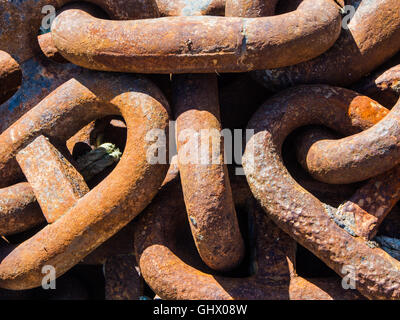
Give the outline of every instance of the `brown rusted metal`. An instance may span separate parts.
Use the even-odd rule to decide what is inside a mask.
[[[383,72],[378,72],[367,78],[353,88],[358,92],[362,93],[376,100],[386,107],[390,108],[395,105],[400,97],[400,65],[397,65]]]
[[[68,61],[61,56],[57,49],[54,45],[51,35],[51,33],[47,33],[38,36],[38,41],[40,48],[42,52],[47,58],[59,63],[67,63]]]
[[[400,184],[399,180],[400,174],[400,165],[378,176],[373,178],[365,185],[361,188],[346,202],[340,206],[335,214],[335,218],[340,221],[355,234],[370,241],[376,234],[380,225],[385,217],[389,214],[395,205],[400,199]]]
[[[396,0],[371,1],[367,0],[351,0],[346,3],[355,7],[355,15],[348,24],[348,29],[343,29],[340,38],[328,51],[314,59],[297,65],[254,72],[254,77],[268,89],[277,90],[298,84],[327,84],[341,86],[347,86],[354,83],[394,55],[400,50],[400,2]],[[343,19],[344,23],[348,22],[348,18],[344,15]]]
[[[105,286],[105,296],[106,300],[139,300],[140,297],[144,295],[143,291],[144,285],[143,279],[136,268],[136,260],[134,255],[119,255],[108,258],[104,266]]]
[[[353,273],[352,277],[359,292],[370,299],[400,299],[400,262],[390,256],[379,248],[374,248],[360,238],[353,237],[334,222],[330,209],[305,190],[291,177],[282,161],[281,148],[286,137],[295,129],[301,126],[312,124],[324,125],[344,134],[357,130],[358,122],[353,123],[349,114],[351,102],[359,96],[353,92],[342,90],[326,86],[302,86],[285,91],[266,101],[254,115],[247,128],[255,129],[255,134],[247,144],[243,161],[245,174],[252,191],[267,215],[295,240],[313,253],[341,276],[345,276],[344,267],[350,267]],[[384,123],[388,116],[377,125]],[[342,144],[338,144],[337,154]],[[376,105],[378,111],[383,108]]]
[[[9,54],[5,52],[0,50],[0,103],[1,103],[8,99],[11,95],[15,93],[21,84],[22,75],[21,70],[19,65]]]
[[[40,225],[45,222],[43,215],[39,206],[36,201],[35,196],[31,187],[28,183],[20,183],[7,188],[0,189],[0,235],[4,236],[25,231],[32,228]]]
[[[0,189],[0,205],[1,209],[0,214],[1,218],[0,235],[10,235],[28,230],[45,222],[44,216],[37,202],[31,186],[27,183],[20,183],[11,187]],[[91,150],[95,147],[99,136],[103,136],[105,140],[113,143],[117,142],[123,151],[126,137],[126,126],[121,133],[121,128],[112,125],[106,126],[107,118],[98,120],[93,121],[82,129],[67,141],[67,145],[69,152],[75,159]],[[110,241],[109,245],[104,244],[98,248],[101,252],[111,251],[114,246],[121,246],[121,240]],[[91,188],[101,182],[105,177],[101,174],[88,181]],[[96,261],[100,261],[101,258],[96,258],[92,257],[84,260]],[[99,253],[93,254],[89,254],[99,256],[103,253]],[[129,243],[127,236],[123,239]],[[43,170],[38,170],[40,175]],[[101,263],[93,263],[96,264],[103,264],[105,260]],[[99,249],[103,246],[107,248]],[[59,197],[58,201],[62,200]],[[86,176],[83,177],[88,180]]]
[[[205,15],[218,16],[223,16],[225,12],[225,0],[173,0],[175,1],[167,0],[155,0],[158,6],[161,16],[201,16]]]
[[[165,184],[156,197],[139,218],[135,230],[135,248],[141,272],[145,280],[157,295],[164,299],[221,299],[225,300],[238,299],[355,299],[360,297],[356,292],[343,290],[340,285],[340,279],[316,279],[308,280],[296,275],[294,267],[296,244],[255,207],[247,206],[250,222],[254,232],[250,232],[250,238],[253,238],[251,260],[248,267],[251,275],[243,278],[217,275],[204,265],[196,252],[187,223],[185,215],[185,207],[179,179],[174,179]],[[242,176],[242,180],[236,179],[233,190],[240,194],[234,199],[240,199],[244,202],[252,197]],[[255,203],[251,201],[247,204]]]
[[[16,154],[16,159],[23,172],[34,192],[37,200],[47,221],[49,224],[54,222],[71,208],[82,197],[90,191],[81,175],[71,164],[45,137],[41,135]]]
[[[325,127],[317,126],[306,126],[298,129],[291,133],[285,141],[282,151],[283,159],[287,169],[295,180],[305,189],[323,202],[335,207],[348,200],[362,185],[362,183],[342,184],[328,184],[314,179],[300,164],[298,160],[297,150],[302,148],[300,141],[309,142],[304,140],[300,140],[300,138],[310,132],[307,136],[314,137],[317,132],[323,133],[325,138],[336,139],[341,138],[342,136]]]
[[[400,198],[400,184],[398,178],[400,174],[400,167],[398,166],[372,179],[354,193],[349,200],[340,205],[335,215],[335,219],[340,223],[351,233],[370,240],[375,236],[382,221],[390,212]],[[302,132],[297,138],[297,156],[301,163],[306,167],[306,160],[308,151],[311,145],[318,141],[335,138],[325,130],[321,129],[310,129]],[[353,122],[357,121],[364,124],[361,126],[366,129],[372,126],[384,118],[385,112],[377,113],[377,117],[366,119],[365,116],[368,112],[373,113],[375,108],[373,105],[370,111],[364,106],[353,105],[351,113],[353,118]]]
[[[331,129],[333,129],[348,137],[334,140],[323,139],[319,134],[306,139],[300,139],[298,157],[301,164],[314,178],[324,182],[336,184],[362,181],[391,169],[398,164],[400,160],[396,144],[399,102],[390,112],[375,101],[369,98],[348,90],[332,87],[324,87],[312,86],[288,91],[288,95],[295,105],[296,112],[302,109],[307,99],[294,97],[294,93],[299,91],[301,96],[308,90],[313,93],[309,100],[310,103],[319,97],[323,101],[329,105],[329,110],[327,107],[325,117],[331,117],[333,110],[340,110],[336,117],[341,118],[342,122]],[[309,106],[310,117],[308,121],[318,125],[322,121],[315,121],[313,113],[319,113],[320,106]],[[339,95],[344,95],[341,101]]]
[[[184,196],[193,237],[200,255],[205,263],[214,270],[228,270],[238,265],[244,256],[244,244],[240,232],[234,207],[227,168],[224,162],[224,150],[219,111],[218,90],[216,75],[179,75],[174,78],[174,109],[177,121],[176,128],[178,160]]]
[[[42,13],[43,7],[47,5],[53,6],[58,11],[63,5],[76,1],[72,0],[26,0],[16,1],[0,0],[0,30],[2,30],[0,37],[0,49],[8,52],[19,64],[40,53],[40,48],[38,43],[37,36],[43,20],[48,12]],[[158,12],[157,7],[153,0],[140,1],[112,0],[88,0],[87,2],[98,6],[113,19],[131,19],[153,17]]]
[[[225,10],[225,16],[248,17],[248,18],[252,17],[256,17],[271,16],[275,13],[275,8],[279,0],[227,0]]]
[[[0,132],[2,132],[18,119],[25,113],[31,109],[55,89],[67,81],[74,77],[87,72],[83,69],[71,64],[59,64],[39,56],[28,60],[20,65],[22,72],[22,83],[18,91],[9,99],[0,106]]]
[[[318,56],[332,46],[340,32],[340,15],[338,6],[334,0],[305,0],[296,11],[279,16],[255,18],[217,17],[170,17],[129,21],[113,21],[99,20],[80,10],[67,10],[56,18],[52,26],[52,35],[55,46],[66,59],[78,65],[91,69],[111,71],[150,73],[195,73],[238,72],[295,64]]]
[[[13,181],[20,171],[14,156],[39,136],[43,135],[55,141],[65,141],[83,126],[100,117],[108,115],[119,114],[123,116],[127,125],[127,146],[121,160],[113,172],[93,190],[78,200],[76,204],[55,222],[45,228],[10,252],[0,263],[0,287],[12,289],[25,289],[40,285],[43,276],[41,269],[43,265],[51,265],[55,267],[57,276],[61,275],[119,230],[143,210],[155,195],[167,170],[167,166],[162,164],[150,164],[147,160],[147,151],[153,144],[145,139],[146,133],[153,129],[165,131],[168,124],[168,104],[160,91],[150,82],[144,79],[121,75],[94,73],[92,75],[77,77],[69,81],[57,89],[0,135],[0,167],[1,185],[5,186]]]

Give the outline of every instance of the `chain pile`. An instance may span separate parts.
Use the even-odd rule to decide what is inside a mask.
[[[292,299],[400,299],[400,210],[396,205],[400,198],[400,89],[400,0],[90,0],[76,3],[70,0],[0,0],[0,237],[0,299],[50,298],[55,299]],[[55,9],[50,29],[43,26],[44,12]]]

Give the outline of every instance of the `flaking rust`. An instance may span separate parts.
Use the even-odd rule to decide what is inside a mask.
[[[42,9],[46,6],[51,6],[56,10],[67,4],[77,2],[73,0],[24,0],[16,1],[0,0],[0,30],[3,30],[0,34],[0,50],[4,50],[14,58],[20,64],[41,52],[37,37],[43,18],[51,12],[45,10],[46,14],[42,14]],[[112,1],[106,0],[90,0],[86,2],[99,6],[109,17],[116,19],[131,19],[153,17],[159,13],[154,1],[150,0],[134,1],[116,0]]]
[[[15,160],[15,155],[41,134],[57,141],[64,141],[73,135],[80,128],[99,117],[116,114],[122,115],[127,125],[127,144],[124,155],[113,172],[98,186],[78,200],[77,204],[71,208],[55,222],[47,226],[6,255],[0,264],[0,287],[12,289],[25,289],[39,286],[43,278],[42,269],[43,265],[53,265],[59,277],[124,226],[143,210],[157,192],[167,170],[166,165],[149,163],[146,158],[151,142],[146,141],[144,133],[151,129],[165,130],[168,124],[169,116],[168,105],[160,91],[150,82],[142,78],[96,73],[95,77],[82,77],[70,80],[52,93],[0,135],[0,173],[4,187],[13,181],[20,170]],[[138,104],[139,108],[132,108]]]
[[[339,278],[325,278],[308,280],[297,276],[293,265],[295,258],[296,243],[277,227],[256,207],[249,189],[243,177],[235,179],[232,185],[236,205],[245,206],[254,230],[254,239],[251,258],[248,266],[250,275],[246,277],[232,277],[218,275],[204,265],[199,256],[195,254],[196,250],[192,241],[186,218],[184,202],[179,179],[177,175],[165,184],[151,204],[140,216],[135,227],[135,250],[141,272],[145,280],[158,296],[164,299],[216,299],[220,300],[245,299],[297,300],[316,299],[358,299],[363,298],[354,291],[342,289]]]
[[[354,193],[350,199],[339,206],[338,210],[334,214],[335,220],[352,234],[370,241],[375,236],[382,221],[391,211],[400,198],[399,170],[399,166],[395,166],[394,168],[377,176],[370,179],[367,183]],[[360,129],[368,129],[383,119],[390,110],[385,111],[383,107],[378,107],[371,99],[369,103],[361,103],[359,102],[354,102],[350,112],[352,118],[352,122],[361,124]],[[307,169],[307,163],[308,152],[313,144],[318,141],[332,139],[332,134],[322,129],[311,129],[303,131],[296,139],[297,145],[297,157],[302,165]],[[363,101],[367,102],[369,98],[363,96]],[[375,113],[376,117],[367,116]],[[380,109],[381,112],[376,112]]]
[[[281,151],[283,142],[292,131],[300,126],[312,124],[321,124],[344,133],[353,131],[351,119],[348,114],[349,106],[357,94],[349,93],[347,103],[344,103],[346,96],[339,93],[338,89],[325,86],[302,86],[281,93],[266,101],[253,116],[247,128],[255,130],[255,134],[247,144],[243,160],[243,165],[247,180],[255,197],[260,203],[266,214],[294,239],[322,260],[340,276],[344,277],[343,268],[352,268],[357,290],[369,299],[400,299],[400,262],[378,248],[369,246],[367,242],[359,238],[352,237],[349,233],[339,227],[330,217],[326,206],[299,185],[290,175],[282,161]],[[338,144],[336,152],[340,154],[342,144]],[[333,98],[338,95],[338,100]],[[388,116],[378,124],[386,120]]]
[[[174,81],[174,105],[177,121],[177,135],[178,161],[187,211],[193,236],[200,255],[207,265],[216,270],[229,270],[239,264],[244,254],[244,244],[239,228],[233,201],[227,167],[224,161],[224,145],[221,133],[220,115],[218,99],[218,88],[216,75],[178,75]]]
[[[24,183],[19,183],[7,188],[0,189],[0,235],[6,236],[22,232],[40,225],[46,221],[37,202],[31,186],[26,182]]]
[[[356,85],[355,84],[354,90],[362,93],[380,102],[380,103],[388,108],[390,108],[394,106],[400,97],[400,63],[388,69],[383,72],[379,71],[371,75]],[[400,62],[400,56],[396,59]]]
[[[21,83],[22,73],[19,65],[9,54],[5,52],[0,50],[0,103],[4,102],[8,98],[17,91]]]
[[[133,0],[90,0],[76,3],[72,0],[0,0],[0,238],[0,276],[0,297],[29,297],[30,293],[10,294],[5,289],[26,290],[43,284],[43,266],[54,266],[57,278],[74,267],[96,269],[105,285],[103,293],[108,300],[155,299],[287,300],[352,299],[400,299],[400,244],[395,204],[400,200],[400,55],[400,4],[398,0]],[[256,107],[268,97],[246,125],[256,135],[246,137],[242,177],[239,168],[224,163],[234,157],[237,165],[237,144],[230,153],[222,127],[243,128]],[[169,168],[162,154],[168,154],[170,109],[164,94],[173,102],[176,130],[177,155],[173,157]],[[54,298],[88,297],[89,289],[74,280],[70,286],[60,288]],[[122,73],[148,73],[164,92],[146,78]],[[319,267],[332,275],[325,279],[314,272]],[[43,23],[51,20],[52,9],[57,15],[51,27]],[[221,91],[224,120],[222,125],[219,97]],[[318,258],[336,273],[318,265]],[[351,282],[350,290],[344,289],[346,280]],[[252,72],[241,75],[221,73]],[[354,18],[346,8],[354,9]]]
[[[110,71],[150,73],[202,73],[227,72],[242,72],[272,67],[285,66],[308,60],[319,55],[331,47],[340,34],[340,12],[334,0],[305,0],[297,10],[282,16],[251,18],[221,17],[206,16],[202,17],[168,17],[153,19],[122,21],[99,20],[81,10],[68,10],[60,14],[52,24],[52,35],[55,46],[66,59],[78,65],[91,69]]]
[[[187,16],[185,15],[196,16],[208,15],[215,16],[223,16],[225,12],[225,0],[195,0],[197,1],[189,0],[176,0],[172,1],[168,0],[154,0],[157,4],[161,16]]]
[[[351,20],[350,12],[345,12],[342,22],[345,27],[342,31],[340,37],[330,49],[314,59],[299,64],[281,68],[268,68],[268,70],[256,71],[254,77],[267,88],[276,91],[295,85],[308,84],[327,84],[339,86],[347,86],[353,84],[369,73],[396,54],[400,48],[400,2],[396,0],[373,1],[367,0],[352,0],[345,3],[354,7],[355,13]]]

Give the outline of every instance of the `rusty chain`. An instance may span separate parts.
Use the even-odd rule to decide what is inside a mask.
[[[400,99],[400,2],[396,0],[171,0],[91,0],[77,3],[71,0],[0,0],[0,298],[27,298],[31,289],[43,286],[43,269],[51,267],[61,284],[64,273],[72,282],[55,296],[88,299],[86,288],[73,276],[76,269],[102,266],[104,298],[109,299],[323,300],[400,299],[400,220],[397,203],[400,199]],[[47,27],[43,26],[45,7],[55,13]]]

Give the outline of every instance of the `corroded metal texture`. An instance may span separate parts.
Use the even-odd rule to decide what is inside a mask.
[[[68,61],[61,56],[57,49],[54,45],[51,35],[51,33],[47,33],[38,36],[38,41],[40,48],[42,52],[46,57],[47,58],[59,63],[67,63]]]
[[[127,147],[119,163],[112,173],[54,223],[45,227],[31,238],[21,244],[2,259],[0,266],[0,287],[12,289],[25,289],[40,285],[43,276],[41,272],[43,265],[51,265],[55,267],[57,276],[60,276],[124,226],[143,210],[155,195],[167,171],[167,165],[151,164],[147,161],[147,152],[153,144],[145,139],[146,133],[151,129],[166,131],[169,117],[168,104],[160,91],[150,82],[142,78],[131,77],[126,75],[104,74],[98,72],[88,76],[75,77],[57,89],[0,135],[0,174],[3,187],[12,182],[20,170],[14,158],[16,154],[41,134],[55,141],[65,141],[81,128],[95,119],[108,115],[119,114],[123,116],[127,125]]]
[[[185,206],[178,178],[165,184],[151,204],[139,218],[135,230],[135,248],[141,272],[145,280],[157,295],[164,299],[221,299],[225,300],[240,299],[356,299],[361,297],[355,292],[342,290],[339,278],[333,279],[317,279],[307,280],[296,275],[293,267],[296,244],[256,208],[248,205],[249,225],[252,251],[247,273],[248,277],[233,277],[217,275],[205,266],[197,255],[190,234],[185,216]],[[243,178],[234,183],[234,194],[238,183],[238,193],[247,195],[247,200],[252,198]],[[242,199],[238,196],[234,199]]]
[[[400,65],[396,65],[382,73],[374,74],[355,86],[354,89],[358,92],[360,92],[376,100],[388,108],[393,107],[400,97]]]
[[[325,86],[303,86],[286,91],[266,101],[254,115],[247,128],[255,129],[255,134],[246,145],[243,164],[247,180],[254,195],[261,205],[267,215],[273,219],[277,224],[281,228],[295,240],[313,253],[338,274],[344,277],[343,268],[351,268],[357,290],[369,299],[400,299],[400,262],[390,256],[381,249],[368,246],[368,243],[360,238],[355,238],[339,227],[329,215],[329,208],[305,190],[291,177],[282,160],[281,150],[283,142],[290,133],[298,127],[310,124],[321,124],[345,134],[354,130],[351,119],[348,115],[350,102],[358,95],[353,93],[353,99],[348,100],[351,94],[343,96],[337,89]],[[340,102],[333,103],[335,95]]]
[[[119,256],[109,257],[104,265],[105,287],[105,296],[106,300],[139,300],[140,297],[144,295],[143,290],[144,284],[143,279],[136,269],[136,260],[134,255],[117,255]]]
[[[31,186],[27,183],[20,183],[7,188],[0,189],[0,201],[1,213],[0,211],[1,220],[0,235],[8,235],[22,232],[28,230],[45,222],[45,219],[37,201]],[[93,121],[82,129],[67,141],[67,146],[71,154],[77,157],[91,150],[92,141],[96,139],[100,135],[105,134],[105,138],[113,142],[113,135],[118,134],[118,140],[126,138],[126,128],[121,137],[119,132],[115,132],[116,127],[112,126],[111,129],[102,125],[94,125],[98,123],[102,124],[104,122],[102,118],[100,121]],[[97,261],[93,264],[103,264],[106,256],[114,249],[118,252],[124,253],[128,252],[129,241],[130,237],[126,236],[122,239],[115,236],[115,241],[111,239],[97,249],[92,253],[90,258],[85,258],[85,261]],[[90,180],[91,186],[94,180]],[[41,173],[42,169],[37,172]],[[133,248],[133,244],[129,247]]]
[[[302,149],[302,145],[299,142],[300,138],[305,135],[308,137],[314,137],[316,133],[320,132],[324,134],[324,138],[335,139],[342,137],[342,136],[324,127],[312,125],[300,128],[291,133],[285,141],[282,151],[283,159],[287,169],[292,176],[303,188],[325,203],[335,207],[348,200],[362,185],[362,183],[342,184],[328,184],[314,179],[301,165],[298,160],[297,150]]]
[[[31,109],[55,89],[72,78],[88,72],[81,68],[70,64],[59,64],[39,56],[28,60],[20,65],[22,72],[22,84],[18,91],[9,99],[0,106],[0,132],[2,132],[18,119],[25,113]]]
[[[225,15],[227,16],[248,17],[255,17],[270,16],[274,14],[276,5],[279,0],[226,0]]]
[[[348,29],[343,29],[340,37],[331,49],[315,59],[292,66],[281,68],[258,71],[254,73],[255,78],[268,88],[274,90],[285,88],[297,84],[326,84],[342,86],[347,86],[357,81],[363,76],[369,73],[400,50],[400,2],[396,0],[382,0],[378,1],[362,0],[352,0],[347,3],[353,5],[356,10],[354,16],[348,24]],[[348,23],[348,18],[344,17],[343,21]]]
[[[400,102],[390,112],[373,100],[349,90],[326,86],[305,86],[287,90],[280,95],[281,99],[293,103],[293,111],[297,116],[308,104],[307,113],[298,119],[290,119],[292,125],[300,123],[304,125],[313,124],[326,124],[332,129],[348,137],[332,140],[320,140],[321,136],[315,135],[309,139],[303,140],[304,144],[299,144],[299,159],[304,168],[316,179],[323,182],[336,184],[357,182],[365,180],[391,169],[400,162],[400,157],[397,144],[398,128],[398,111],[400,107]],[[322,119],[317,119],[318,115]]]
[[[20,183],[10,187],[1,189],[0,190],[0,235],[8,235],[22,232],[40,225],[45,222],[45,220],[40,208],[36,201],[36,199],[32,189],[28,183]]]
[[[380,225],[385,217],[389,214],[395,205],[400,199],[400,165],[378,176],[373,178],[365,185],[356,192],[349,200],[339,207],[335,215],[336,219],[342,220],[346,228],[350,228],[355,234],[370,241],[376,234]]]
[[[400,99],[397,104],[384,119],[371,128],[360,133],[338,140],[324,140],[316,142],[311,146],[307,155],[307,168],[316,179],[329,183],[348,183],[365,180],[391,169],[400,162],[400,157],[397,138],[399,135],[399,122]]]
[[[174,77],[174,109],[177,121],[176,129],[178,156],[178,161],[186,206],[192,232],[199,253],[205,263],[214,270],[228,270],[238,265],[244,256],[244,244],[240,232],[233,202],[227,167],[224,161],[224,147],[220,121],[218,97],[218,88],[216,75],[182,75]]]
[[[61,153],[43,136],[39,136],[24,148],[17,153],[16,159],[23,172],[34,192],[37,200],[48,223],[53,223],[73,206],[75,206],[79,199],[89,192],[89,189],[81,175]]]
[[[400,174],[400,167],[397,166],[392,169],[380,175],[374,177],[354,193],[349,200],[340,205],[335,215],[335,219],[344,225],[346,229],[350,232],[366,239],[370,240],[375,236],[382,221],[393,208],[400,198],[400,184],[398,178]],[[333,139],[332,134],[324,129],[313,129],[315,128],[302,131],[296,138],[297,146],[297,156],[300,162],[305,166],[308,151],[311,145],[318,141],[329,139]],[[363,130],[371,127],[384,118],[385,112],[378,112],[375,118],[371,117],[366,120],[365,115],[369,113],[373,114],[376,108],[372,103],[368,111],[368,104],[357,106],[354,102],[351,113],[353,118],[352,121],[362,123]]]
[[[42,21],[49,12],[42,13],[43,7],[49,5],[57,9],[68,3],[75,2],[74,0],[22,0],[16,1],[0,0],[0,30],[2,30],[0,37],[0,50],[3,50],[10,54],[17,62],[21,63],[31,58],[40,52],[40,48],[38,42],[37,37]],[[87,2],[98,6],[108,14],[112,19],[130,19],[150,17],[154,17],[155,12],[158,12],[157,7],[153,0],[139,1],[113,0],[88,0]]]
[[[5,52],[0,50],[0,104],[4,101],[18,89],[21,84],[22,75],[21,70],[19,65],[9,54]]]
[[[161,16],[199,16],[206,15],[219,16],[223,16],[225,11],[225,0],[173,0],[175,1],[167,0],[155,0],[158,6]]]
[[[52,24],[52,35],[55,45],[64,57],[75,64],[91,69],[110,71],[150,73],[191,73],[240,72],[295,64],[316,57],[332,46],[340,32],[340,12],[335,0],[305,0],[296,11],[279,16],[255,18],[217,17],[206,16],[202,17],[173,17],[128,21],[113,21],[99,20],[80,10],[68,10],[60,14]]]

